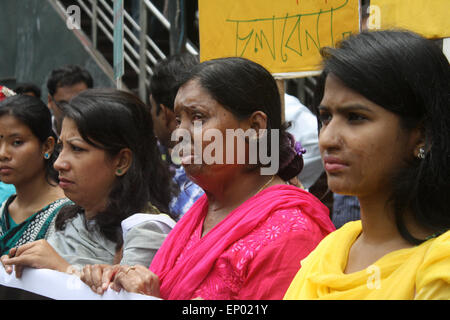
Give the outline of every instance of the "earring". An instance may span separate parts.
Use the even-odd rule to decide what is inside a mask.
[[[422,147],[420,147],[419,150],[419,152],[417,156],[419,159],[424,159],[425,157],[425,149]]]
[[[116,173],[117,175],[121,175],[122,173],[122,169],[117,169]]]
[[[50,158],[50,154],[49,153],[45,153],[44,156],[44,158],[48,160]]]

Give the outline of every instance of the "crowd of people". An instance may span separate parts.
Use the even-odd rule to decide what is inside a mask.
[[[372,31],[350,36],[333,48],[323,48],[323,71],[318,81],[311,111],[287,94],[286,122],[282,122],[282,100],[274,77],[262,66],[245,58],[231,57],[199,62],[197,57],[187,53],[173,56],[159,62],[150,81],[148,105],[131,93],[110,88],[95,88],[89,72],[78,66],[66,66],[54,70],[49,74],[47,105],[40,99],[40,91],[23,86],[14,92],[4,88],[0,104],[0,256],[5,271],[21,277],[24,268],[50,269],[76,275],[99,295],[112,288],[173,300],[200,299],[214,300],[299,299],[450,299],[450,199],[448,195],[450,188],[450,69],[448,59],[433,42],[409,31]],[[333,213],[308,190],[325,170],[329,189],[335,194],[357,200],[357,211]]]

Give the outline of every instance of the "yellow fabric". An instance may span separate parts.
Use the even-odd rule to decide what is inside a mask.
[[[262,65],[272,73],[283,73],[322,70],[320,48],[326,46],[335,46],[337,42],[349,36],[359,32],[359,0],[330,0],[324,1],[310,0],[304,1],[282,0],[198,0],[199,14],[200,60],[204,61],[221,57],[240,56],[256,62]]]
[[[386,29],[398,28],[410,30],[418,33],[427,38],[444,38],[450,36],[450,20],[448,15],[450,8],[450,0],[384,0],[371,0],[371,7],[369,21],[369,29],[378,29],[376,28]]]
[[[349,274],[344,274],[350,248],[362,230],[361,221],[354,221],[348,223],[325,238],[310,255],[301,262],[302,267],[294,279],[285,295],[284,300],[305,299],[331,299],[335,300],[346,299],[356,300],[365,299],[394,299],[398,300],[409,299],[450,299],[450,230],[438,237],[427,241],[418,246],[394,251],[377,260],[374,264],[363,270]]]

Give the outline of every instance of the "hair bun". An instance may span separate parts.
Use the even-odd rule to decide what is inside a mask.
[[[291,179],[299,174],[303,168],[304,163],[303,160],[303,154],[307,152],[302,146],[300,142],[295,140],[293,135],[281,129],[280,144],[280,168],[278,172],[278,176],[284,180],[287,181]]]

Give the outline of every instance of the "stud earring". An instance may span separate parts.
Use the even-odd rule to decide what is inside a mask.
[[[116,173],[117,175],[121,175],[122,174],[122,170],[121,169],[117,169]]]
[[[423,147],[420,147],[419,150],[419,152],[417,156],[419,159],[424,159],[425,157],[425,151]]]
[[[44,156],[44,158],[48,160],[50,158],[50,154],[49,153],[45,153]]]

